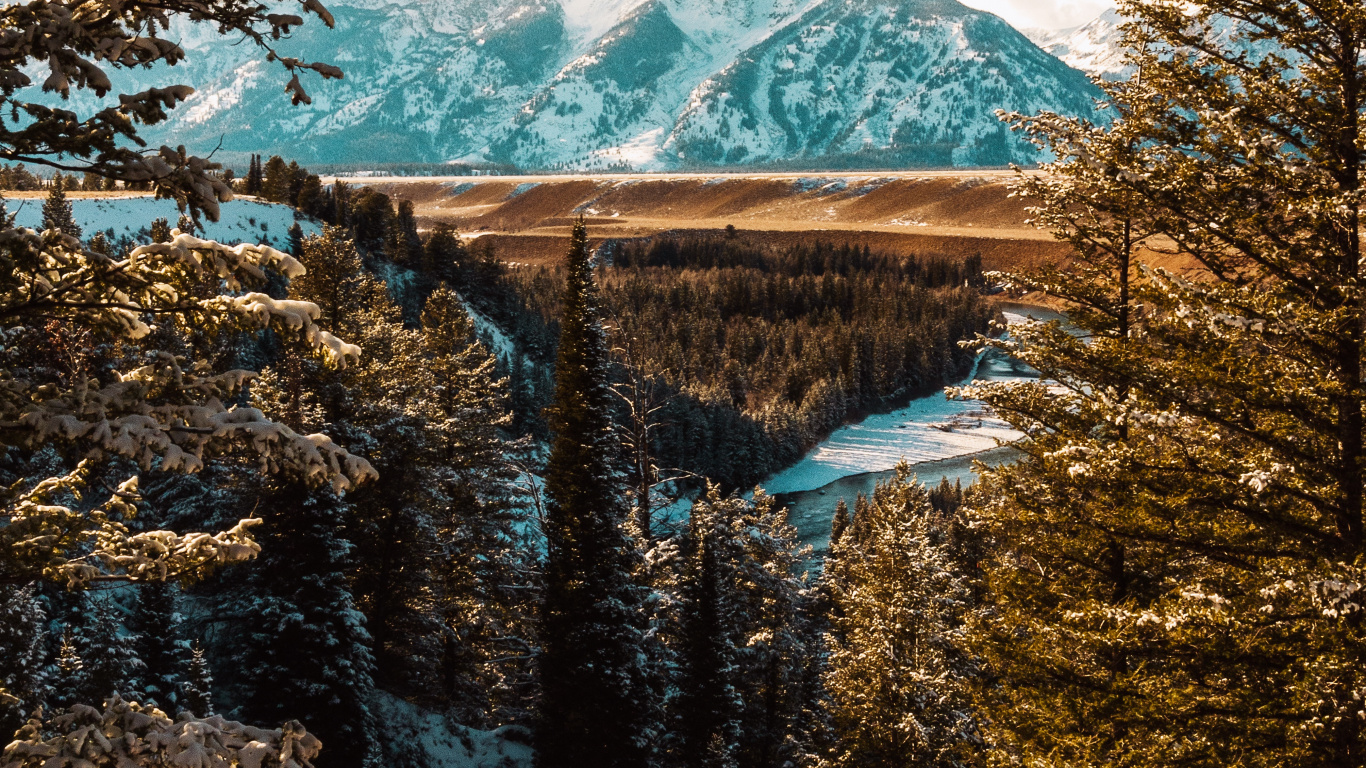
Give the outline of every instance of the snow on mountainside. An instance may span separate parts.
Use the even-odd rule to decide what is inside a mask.
[[[1027,112],[1050,109],[1069,114],[1089,114],[1093,88],[1083,75],[1049,56],[996,16],[974,11],[949,0],[912,1],[850,0],[823,3],[747,52],[718,75],[701,84],[668,140],[680,159],[705,164],[842,157],[844,165],[994,166],[1027,161],[1033,154],[994,117],[997,108]]]
[[[1087,113],[1094,90],[1084,77],[1045,54],[1000,19],[948,0],[343,0],[328,4],[338,23],[334,31],[313,20],[280,45],[281,53],[340,65],[344,80],[307,83],[314,103],[291,109],[281,93],[285,76],[247,45],[229,46],[202,25],[183,23],[170,34],[193,53],[184,66],[119,74],[114,87],[125,92],[172,83],[191,83],[199,90],[166,124],[147,131],[147,139],[207,152],[219,144],[229,157],[249,152],[281,153],[305,164],[468,161],[508,162],[529,169],[651,169],[762,163],[841,167],[887,164],[994,165],[1027,158],[1024,143],[1002,131],[993,114],[997,108]],[[87,95],[75,103],[87,110],[95,101]]]
[[[1124,48],[1122,43],[1120,26],[1124,23],[1117,10],[1111,9],[1093,21],[1075,29],[1050,32],[1033,31],[1030,37],[1040,47],[1072,67],[1092,75],[1110,79],[1120,79],[1127,75],[1128,68],[1124,61]]]
[[[1132,68],[1125,63],[1125,49],[1121,27],[1125,20],[1116,10],[1111,9],[1090,23],[1075,29],[1050,32],[1033,30],[1028,35],[1040,47],[1072,67],[1107,80],[1123,80],[1131,74]],[[1255,61],[1273,53],[1283,56],[1293,63],[1296,59],[1295,53],[1280,49],[1272,41],[1250,40],[1241,24],[1226,17],[1215,16],[1207,32],[1207,38],[1217,46],[1231,50],[1245,50]]]

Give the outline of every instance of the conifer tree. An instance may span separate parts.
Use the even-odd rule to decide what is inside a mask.
[[[300,211],[309,216],[317,217],[322,215],[322,205],[324,198],[323,189],[320,178],[315,174],[310,173],[305,176],[301,185],[295,205]]]
[[[171,239],[171,228],[167,219],[159,217],[155,219],[151,222],[149,232],[152,243],[168,243]]]
[[[736,645],[734,616],[729,615],[729,593],[723,566],[719,561],[716,522],[697,507],[690,519],[692,554],[689,558],[683,592],[683,622],[680,652],[680,694],[678,703],[681,756],[685,765],[718,768],[734,764],[734,755],[739,737],[739,711],[742,705],[734,685]]]
[[[286,184],[281,201],[292,207],[300,208],[299,199],[307,174],[297,161],[291,160],[285,174]]]
[[[419,235],[414,205],[411,200],[401,200],[397,206],[393,232],[393,241],[391,259],[397,263],[416,268],[421,265],[424,254],[423,244]]]
[[[38,598],[36,584],[22,587],[0,585],[0,734],[12,735],[46,699],[51,687],[53,669],[49,668],[46,612]]]
[[[568,272],[551,420],[554,437],[545,477],[547,501],[544,525],[546,543],[545,594],[540,627],[542,650],[539,662],[541,691],[536,740],[540,767],[591,765],[623,768],[647,764],[649,730],[643,673],[640,664],[640,633],[636,626],[636,586],[631,582],[633,548],[622,530],[626,513],[622,489],[613,468],[615,442],[609,417],[608,356],[584,225],[581,220],[573,228],[568,256]]]
[[[463,242],[449,225],[438,223],[433,230],[423,247],[422,258],[420,262],[420,271],[433,283],[445,282],[454,286],[459,268],[463,265],[466,255]]]
[[[959,766],[971,763],[980,742],[968,688],[975,666],[965,650],[965,620],[971,606],[967,581],[951,559],[928,496],[903,462],[894,478],[880,484],[859,511],[861,537],[843,536],[833,543],[825,577],[832,603],[828,666],[824,676],[836,745],[823,764],[867,768],[915,766]]]
[[[260,195],[262,190],[263,182],[263,174],[260,156],[253,153],[250,158],[249,165],[249,169],[244,182],[244,190],[246,194],[253,195]]]
[[[473,325],[455,292],[442,285],[429,296],[422,315],[423,366],[428,384],[429,427],[441,470],[433,475],[442,497],[434,519],[439,532],[440,611],[446,628],[442,667],[448,692],[478,690],[476,697],[460,696],[474,723],[497,711],[525,707],[525,697],[516,692],[525,687],[530,673],[529,650],[535,647],[535,633],[531,621],[537,587],[518,532],[526,517],[515,508],[508,455],[516,449],[502,440],[498,432],[509,424],[505,381],[495,379],[495,359],[475,337]]]
[[[104,232],[96,232],[90,239],[87,245],[90,250],[106,255],[114,255],[110,252],[112,248]]]
[[[82,237],[82,230],[75,220],[71,204],[65,196],[66,179],[59,171],[53,178],[48,195],[42,207],[42,225],[45,230],[57,230],[65,234],[78,238]]]
[[[188,640],[184,637],[183,616],[177,611],[176,598],[178,588],[164,581],[138,586],[137,600],[129,617],[128,628],[134,639],[134,651],[143,665],[138,678],[138,691],[135,700],[155,705],[170,715],[189,708],[184,701],[184,690],[187,682],[190,649]]]
[[[327,765],[347,768],[376,765],[378,752],[374,718],[368,707],[373,695],[373,661],[363,617],[355,608],[346,575],[352,546],[338,534],[348,510],[346,502],[330,493],[312,491],[293,483],[268,488],[261,499],[276,510],[264,535],[262,556],[249,566],[250,573],[238,575],[239,589],[227,605],[233,607],[230,665],[236,672],[234,696],[240,716],[272,720],[296,718],[306,722],[327,748]]]
[[[184,686],[182,690],[184,709],[199,717],[206,717],[214,714],[213,697],[213,680],[209,663],[204,649],[198,642],[192,646],[190,661]]]
[[[1366,757],[1360,672],[1366,638],[1355,615],[1363,586],[1362,329],[1360,218],[1364,15],[1352,4],[1232,2],[1121,2],[1135,76],[1106,86],[1113,119],[1100,126],[1050,115],[1013,119],[1059,158],[1026,191],[1040,199],[1038,220],[1075,244],[1082,265],[1073,272],[1017,276],[1018,285],[1046,289],[1073,303],[1082,339],[1055,325],[1026,324],[994,344],[1008,350],[1058,384],[977,387],[975,391],[1026,433],[1026,461],[988,473],[975,506],[999,547],[985,567],[995,606],[979,630],[980,647],[1002,680],[985,691],[993,721],[1020,760],[1080,764],[1349,765]],[[1154,252],[1199,267],[1183,275],[1144,264]]]
[[[70,640],[73,652],[80,662],[60,682],[59,687],[68,698],[66,703],[103,702],[115,694],[126,700],[138,700],[137,680],[145,670],[145,665],[138,657],[134,638],[125,629],[115,608],[107,598],[84,593],[77,596],[77,610],[73,615]]]
[[[260,196],[272,202],[285,202],[288,196],[292,181],[289,167],[279,155],[273,155],[266,163],[263,170],[263,178],[260,190]]]
[[[288,245],[289,253],[297,258],[303,254],[303,240],[304,238],[302,228],[296,220],[292,224],[288,232]]]

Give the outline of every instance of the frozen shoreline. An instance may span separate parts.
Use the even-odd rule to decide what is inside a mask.
[[[772,495],[814,491],[846,477],[888,471],[903,459],[912,465],[955,458],[987,451],[1020,438],[1021,434],[989,412],[985,405],[977,401],[949,400],[943,389],[889,413],[871,415],[859,423],[842,426],[791,467],[768,478],[761,486]],[[955,385],[962,386],[975,381],[1020,381],[1036,379],[1034,371],[992,350],[980,355],[968,376]],[[1057,319],[1062,315],[1038,306],[1003,305],[1003,312],[1012,325],[1028,318]]]

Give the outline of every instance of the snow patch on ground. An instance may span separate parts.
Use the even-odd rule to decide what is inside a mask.
[[[529,731],[517,726],[507,726],[491,731],[482,731],[451,723],[443,716],[427,711],[384,692],[378,692],[373,706],[380,722],[386,723],[387,738],[423,753],[427,760],[425,764],[433,768],[532,768],[535,753],[528,744]]]
[[[114,238],[126,236],[135,238],[149,230],[153,219],[164,218],[175,228],[181,213],[172,200],[158,200],[150,196],[69,199],[75,218],[87,239],[97,232],[113,233]],[[285,248],[288,244],[288,231],[294,222],[294,210],[288,206],[248,199],[237,199],[221,204],[221,216],[218,222],[201,221],[203,237],[230,245],[246,242]],[[16,226],[41,229],[43,198],[26,198],[5,200],[8,211],[15,215]],[[321,233],[321,227],[315,222],[301,218],[299,222],[305,235]]]
[[[496,323],[473,307],[464,297],[460,295],[460,300],[466,312],[469,316],[474,326],[476,335],[494,354],[499,360],[510,361],[515,360],[516,344]]]
[[[656,128],[646,131],[618,145],[592,151],[589,155],[596,160],[604,160],[616,164],[623,164],[633,167],[645,166],[655,161],[659,155],[665,135],[664,128]]]

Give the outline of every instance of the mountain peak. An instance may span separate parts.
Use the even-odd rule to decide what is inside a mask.
[[[993,165],[1031,160],[1033,150],[1001,128],[994,110],[1089,112],[1094,89],[1082,75],[1045,54],[1000,19],[952,0],[346,0],[333,6],[337,29],[305,24],[281,53],[342,65],[346,79],[313,84],[313,104],[290,110],[279,103],[280,74],[249,60],[245,49],[209,49],[176,77],[199,87],[185,109],[147,135],[152,141],[210,147],[227,134],[226,152],[282,152],[307,163],[497,161],[529,169],[653,169],[750,165],[855,167]]]

